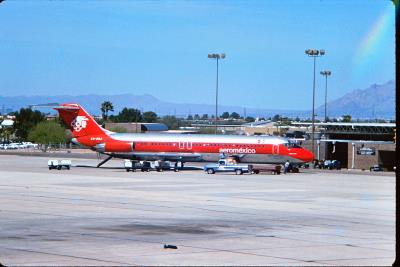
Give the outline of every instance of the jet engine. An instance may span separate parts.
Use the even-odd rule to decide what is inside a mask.
[[[134,151],[134,143],[132,142],[124,142],[110,141],[105,143],[97,144],[95,147],[96,151],[103,153],[106,152],[130,152]]]

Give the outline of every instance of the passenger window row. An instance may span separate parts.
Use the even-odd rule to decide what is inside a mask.
[[[240,145],[232,144],[220,143],[222,144],[210,143],[205,143],[201,144],[197,143],[193,143],[192,146],[192,147],[199,146],[212,146],[231,147],[247,147],[252,148],[261,147],[265,147],[265,145],[257,144],[256,145],[250,144],[244,144]],[[170,145],[177,146],[179,145],[179,143],[168,143],[170,142],[160,143],[143,142],[140,144],[145,145],[153,145],[151,146],[160,145],[167,145],[172,146]],[[283,144],[287,147],[295,147],[291,144],[285,143],[287,144]],[[182,144],[187,144],[187,142],[182,142]]]

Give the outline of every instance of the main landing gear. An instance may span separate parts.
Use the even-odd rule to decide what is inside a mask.
[[[108,157],[98,164],[97,167],[98,168],[107,162],[114,157],[112,156],[110,156]]]

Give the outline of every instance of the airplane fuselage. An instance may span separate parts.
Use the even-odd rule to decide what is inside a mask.
[[[294,163],[307,162],[313,160],[313,153],[290,142],[285,138],[270,136],[250,136],[228,135],[175,134],[163,133],[165,134],[137,134],[117,133],[106,130],[99,125],[79,104],[64,104],[55,108],[59,113],[65,124],[71,130],[74,137],[72,141],[77,144],[87,147],[97,152],[107,154],[111,156],[135,160],[166,160],[178,162],[203,161],[217,161],[222,154],[235,157],[239,162],[270,163],[282,163],[287,160]]]
[[[281,163],[287,160],[297,163],[311,161],[312,159],[312,154],[300,147],[293,147],[285,138],[270,136],[248,136],[226,135],[168,134],[137,134],[112,133],[103,135],[77,138],[73,142],[89,147],[99,152],[112,155],[123,158],[132,159],[159,160],[159,159],[189,161],[216,161],[220,158],[221,154],[230,155],[235,155],[240,162],[253,163]]]

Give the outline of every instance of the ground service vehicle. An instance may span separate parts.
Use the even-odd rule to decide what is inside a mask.
[[[167,161],[154,161],[151,166],[157,171],[161,172],[165,170],[169,170],[173,169],[176,170],[173,166],[172,168],[171,162]]]
[[[261,173],[262,172],[270,172],[273,174],[277,174],[278,176],[281,172],[281,165],[268,164],[265,164],[261,165],[253,165],[252,168],[252,173],[257,174]]]
[[[251,173],[252,171],[252,165],[244,164],[238,164],[235,162],[228,159],[221,159],[215,164],[208,164],[204,166],[203,170],[209,174],[213,174],[216,172],[234,172],[238,175],[240,175],[244,173]]]
[[[128,160],[124,160],[124,166],[127,172],[131,171],[133,172],[138,169],[141,169],[143,165],[140,162]]]
[[[219,160],[221,154],[233,156],[241,163],[269,163],[280,164],[289,161],[295,163],[302,163],[310,161],[314,158],[313,153],[299,146],[295,143],[285,138],[273,136],[255,136],[221,135],[199,134],[194,135],[188,134],[165,134],[117,133],[109,131],[103,128],[78,104],[64,104],[55,107],[66,126],[71,130],[74,137],[71,141],[76,144],[89,148],[99,153],[105,154],[110,156],[97,165],[99,167],[113,157],[141,161],[154,161],[158,160],[176,162],[182,163],[187,162],[215,162]]]
[[[290,163],[288,170],[288,172],[295,173],[299,173],[299,167],[297,165]]]
[[[159,172],[161,172],[165,170],[171,170],[172,168],[170,162],[166,161],[156,161],[152,162],[148,161],[142,161],[138,162],[138,161],[125,160],[124,162],[124,166],[127,172],[132,171],[134,171],[140,169],[142,172],[147,171],[147,172],[153,169]]]
[[[67,168],[65,169],[69,170],[71,166],[71,161],[69,160],[49,160],[48,162],[48,166],[49,170],[56,169],[61,170],[63,168]]]

